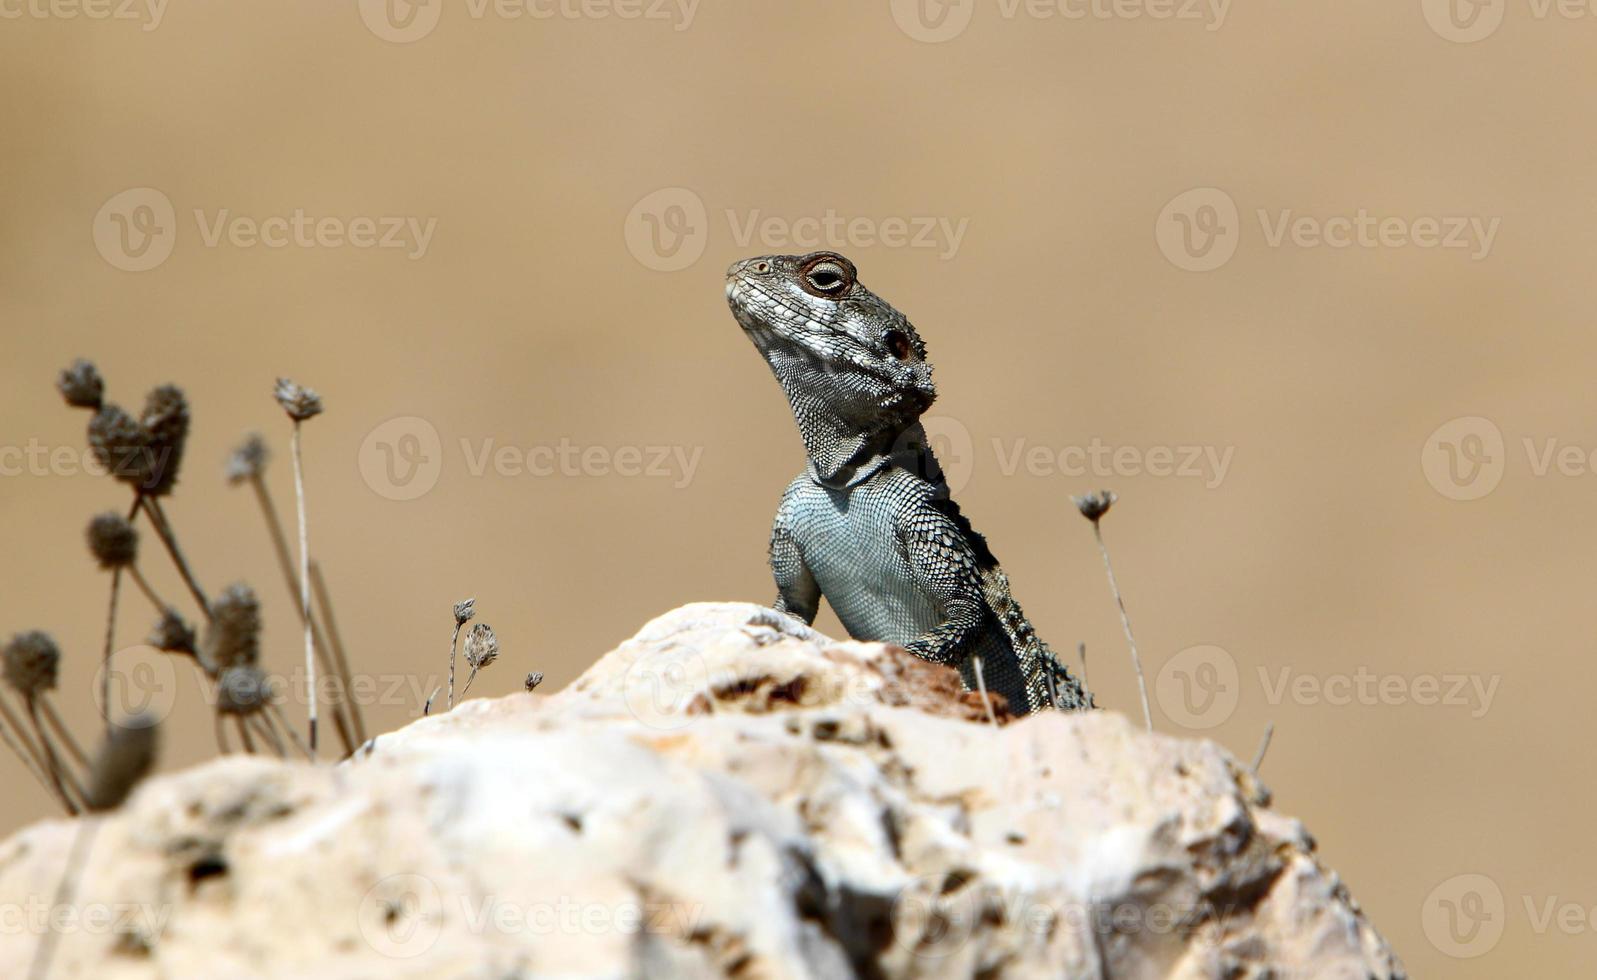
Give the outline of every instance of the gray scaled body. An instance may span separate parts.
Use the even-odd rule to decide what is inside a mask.
[[[1043,644],[1011,595],[1007,578],[985,542],[956,506],[919,420],[936,396],[924,343],[906,317],[859,282],[854,264],[833,252],[798,256],[765,256],[738,262],[728,272],[726,292],[734,316],[769,365],[789,401],[809,458],[807,466],[785,491],[774,521],[769,554],[778,590],[776,608],[810,623],[823,595],[853,638],[899,644],[924,660],[957,667],[967,688],[976,689],[978,662],[983,682],[1021,715],[1053,705],[1067,710],[1092,707],[1092,697]]]

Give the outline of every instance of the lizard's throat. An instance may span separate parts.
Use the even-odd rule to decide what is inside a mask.
[[[866,430],[839,420],[807,415],[796,405],[795,413],[806,450],[809,474],[812,480],[831,489],[847,489],[862,483],[889,465],[901,466],[937,482],[941,480],[941,473],[927,446],[924,430],[917,419],[890,421]]]

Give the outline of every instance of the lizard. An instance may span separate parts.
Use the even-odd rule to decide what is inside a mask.
[[[776,609],[812,625],[823,596],[853,639],[896,644],[923,660],[956,668],[967,691],[983,686],[1006,699],[1013,714],[1027,714],[1050,706],[1069,710],[1094,708],[1092,696],[1042,641],[1012,596],[1007,577],[992,552],[956,504],[920,420],[937,396],[925,343],[905,315],[861,284],[854,263],[833,251],[761,257],[735,262],[727,272],[726,295],[732,314],[784,389],[805,448],[808,463],[780,499],[769,542],[769,563],[777,585]]]

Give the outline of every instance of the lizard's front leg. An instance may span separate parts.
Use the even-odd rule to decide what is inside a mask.
[[[943,614],[943,622],[905,645],[910,652],[932,663],[957,666],[963,661],[974,638],[982,628],[987,610],[983,593],[982,578],[975,553],[959,528],[946,515],[931,507],[920,507],[901,520],[897,528],[900,545],[917,588],[934,599]]]
[[[777,513],[770,542],[770,563],[779,593],[773,607],[778,611],[799,619],[807,625],[812,624],[817,614],[821,595],[820,587],[806,563],[792,533],[791,516],[784,505]]]

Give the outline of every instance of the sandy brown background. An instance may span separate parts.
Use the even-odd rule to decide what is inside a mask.
[[[1231,4],[1224,19],[1044,18],[982,2],[950,41],[917,40],[910,4],[848,0],[775,5],[704,0],[690,19],[509,18],[451,3],[425,38],[396,44],[352,2],[170,2],[159,21],[28,16],[0,22],[0,446],[78,454],[86,420],[51,390],[55,372],[76,355],[94,357],[125,405],[169,379],[186,386],[197,417],[173,518],[208,589],[246,579],[266,596],[268,664],[289,672],[299,656],[292,610],[249,495],[223,485],[220,464],[242,431],[258,427],[279,451],[269,476],[285,515],[292,502],[286,422],[269,393],[283,373],[321,389],[329,410],[307,428],[313,550],[325,560],[360,672],[404,688],[367,706],[375,728],[403,724],[442,671],[451,601],[473,594],[506,651],[476,690],[502,695],[538,668],[558,687],[652,616],[691,599],[770,599],[764,544],[774,503],[801,460],[785,401],[724,308],[721,271],[736,256],[789,249],[769,234],[738,240],[751,217],[968,221],[957,251],[839,239],[869,284],[911,314],[930,344],[954,455],[969,462],[963,505],[992,541],[1041,633],[1062,650],[1085,640],[1101,703],[1141,713],[1093,538],[1068,495],[1110,485],[1123,497],[1104,525],[1153,683],[1159,727],[1180,733],[1178,653],[1217,644],[1236,666],[1235,701],[1206,732],[1248,758],[1268,721],[1278,727],[1263,773],[1418,976],[1576,975],[1593,962],[1597,861],[1584,845],[1597,795],[1589,770],[1597,386],[1591,310],[1596,21],[1499,0],[1474,27],[1501,25],[1470,45],[1417,0]],[[30,468],[13,452],[0,486],[0,630],[50,629],[69,652],[59,703],[88,729],[107,584],[81,543],[88,516],[126,503],[124,488],[55,463]],[[374,247],[207,245],[194,213],[436,219],[425,256]],[[1489,252],[1392,243],[1340,249],[1270,242],[1257,211],[1278,216],[1466,217],[1500,224]],[[1238,206],[1236,255],[1213,272],[1185,271],[1161,251],[1160,214],[1179,194],[1219,187]],[[118,193],[148,186],[172,202],[176,239],[169,259],[147,272],[126,272],[97,249],[96,214]],[[1151,458],[1161,446],[1233,451],[1224,480],[1005,465],[1017,446],[1059,451],[1096,442]],[[696,470],[623,477],[580,462],[575,476],[472,470],[485,441],[522,450],[566,444],[621,463],[626,447],[698,453]],[[1433,487],[1437,427],[1478,415],[1502,433],[1495,490],[1466,502]],[[396,501],[379,449],[416,429],[373,431],[393,417],[421,418],[438,433],[434,487]],[[1451,959],[1434,938],[1470,873],[1490,880],[1471,958]],[[211,755],[210,726],[186,673],[167,731],[171,767]],[[1321,681],[1370,673],[1394,691],[1367,705],[1274,689],[1283,669]],[[47,799],[7,756],[2,827],[49,815]],[[1411,695],[1456,677],[1495,689],[1490,704],[1414,704]],[[669,258],[645,248],[650,199],[660,226],[698,234]],[[1578,464],[1540,474],[1524,440],[1578,448]],[[152,616],[130,592],[118,637],[135,644]],[[170,597],[181,590],[147,539],[145,564]],[[1540,917],[1570,904],[1572,930]]]

